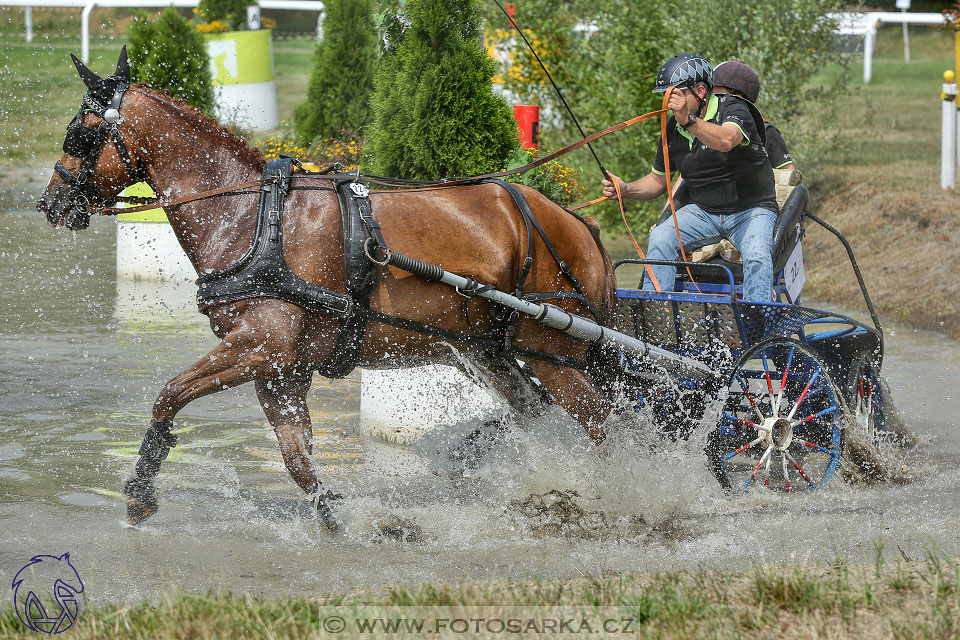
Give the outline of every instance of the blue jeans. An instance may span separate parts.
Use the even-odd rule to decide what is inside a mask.
[[[740,252],[743,260],[745,298],[760,301],[773,301],[773,273],[772,242],[777,213],[766,209],[756,208],[726,215],[712,214],[703,211],[697,204],[688,204],[677,211],[677,222],[684,245],[697,241],[712,239],[718,243],[722,237],[729,239]],[[678,260],[680,253],[673,221],[670,217],[651,231],[646,258],[658,260]],[[672,290],[676,275],[676,267],[661,265],[650,265],[655,277],[664,290]],[[654,289],[645,274],[642,288],[646,290]]]

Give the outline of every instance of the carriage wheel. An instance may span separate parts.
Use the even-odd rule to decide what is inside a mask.
[[[746,351],[737,362],[729,378],[729,394],[718,427],[709,434],[706,450],[714,474],[726,490],[741,491],[753,486],[762,485],[777,491],[810,491],[826,485],[834,474],[843,448],[843,405],[839,391],[832,381],[822,360],[804,344],[790,338],[776,338],[759,343]]]
[[[870,441],[875,443],[884,437],[885,430],[885,402],[884,391],[879,377],[873,364],[867,358],[860,358],[851,368],[848,399],[847,405],[852,417]]]
[[[889,442],[906,449],[915,447],[918,443],[917,437],[904,423],[903,418],[894,405],[890,388],[886,381],[882,379],[872,359],[861,357],[853,363],[850,369],[845,400],[851,416],[857,425],[872,443]]]

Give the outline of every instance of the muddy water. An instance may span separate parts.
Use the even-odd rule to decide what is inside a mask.
[[[215,345],[202,316],[190,311],[189,292],[119,286],[114,276],[115,230],[111,220],[95,220],[91,230],[76,234],[48,229],[36,213],[9,211],[0,213],[0,580],[8,580],[32,555],[70,553],[93,601],[148,598],[173,589],[224,589],[270,595],[311,594],[398,582],[425,582],[545,577],[700,566],[732,568],[764,561],[867,561],[879,544],[887,552],[919,557],[931,550],[960,553],[960,397],[960,345],[937,336],[898,329],[889,332],[885,372],[909,425],[925,440],[920,450],[905,461],[914,480],[901,486],[853,487],[838,482],[817,495],[774,495],[761,491],[733,500],[722,495],[698,452],[703,443],[671,444],[648,437],[652,427],[638,420],[621,423],[603,449],[592,448],[570,421],[558,413],[512,430],[473,476],[456,483],[449,478],[448,450],[471,424],[403,448],[365,437],[358,427],[358,376],[337,382],[317,380],[309,398],[317,430],[317,460],[329,485],[344,494],[345,535],[333,536],[320,528],[279,463],[278,449],[250,387],[243,387],[194,402],[177,417],[182,443],[166,462],[158,484],[162,510],[141,529],[125,528],[119,491],[147,422],[152,401],[162,384]]]

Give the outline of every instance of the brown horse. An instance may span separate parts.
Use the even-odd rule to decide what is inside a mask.
[[[131,83],[125,50],[112,77],[100,78],[73,58],[89,91],[65,138],[63,157],[37,205],[53,226],[85,227],[89,218],[85,205],[108,203],[124,188],[143,178],[167,198],[259,180],[265,162],[260,153],[193,107],[169,94]],[[134,473],[125,485],[128,521],[138,524],[158,509],[152,482],[176,437],[171,432],[172,420],[184,406],[196,399],[252,380],[264,412],[276,433],[285,465],[296,483],[315,499],[327,526],[337,526],[329,504],[335,496],[322,490],[311,459],[312,428],[306,400],[313,373],[336,354],[339,319],[280,298],[264,296],[220,305],[206,311],[219,344],[190,368],[168,382],[157,397]],[[527,252],[527,232],[515,203],[502,187],[487,183],[414,191],[373,191],[369,197],[387,243],[402,253],[511,292]],[[283,221],[283,253],[290,268],[300,278],[343,293],[346,289],[340,205],[333,189],[296,190],[296,184],[325,185],[324,181],[295,174]],[[246,193],[225,195],[168,207],[166,213],[179,242],[198,274],[217,273],[244,257],[254,238],[258,200],[249,188]],[[486,299],[463,297],[444,284],[430,282],[391,266],[377,268],[377,283],[369,300],[371,310],[466,335],[490,337],[495,331]],[[554,246],[582,283],[587,298],[600,309],[601,321],[610,324],[615,297],[612,268],[594,223],[585,224],[537,192],[523,187],[523,194]],[[602,366],[584,370],[529,357],[527,364],[548,392],[599,444],[611,405],[602,391]],[[462,366],[447,339],[370,320],[366,325],[357,365],[371,369],[435,363]],[[512,355],[464,342],[456,347],[484,372],[515,413],[529,414],[544,405],[544,393],[532,393],[531,380]],[[512,342],[521,347],[598,363],[606,356],[588,353],[588,344],[526,319],[520,320]],[[571,290],[539,235],[525,292]],[[584,305],[575,299],[559,299],[557,305],[584,314]]]

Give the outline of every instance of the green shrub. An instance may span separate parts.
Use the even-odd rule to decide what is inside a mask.
[[[313,59],[313,67],[308,85],[306,100],[297,107],[293,115],[297,140],[305,145],[319,137],[339,137],[343,130],[355,133],[364,129],[373,118],[370,104],[377,53],[377,36],[373,18],[373,0],[331,0],[326,4],[327,12],[323,25],[323,38],[317,45]]]
[[[247,19],[246,8],[257,4],[255,0],[200,0],[197,11],[202,21],[208,24],[227,23],[231,30],[245,30],[247,26]],[[222,29],[207,29],[214,32]]]
[[[203,36],[172,7],[167,7],[156,20],[150,20],[143,14],[138,14],[131,23],[128,32],[132,80],[160,89],[164,89],[208,113],[212,113],[214,104],[209,58]]]
[[[578,202],[582,198],[584,191],[579,174],[576,170],[556,160],[551,160],[531,170],[506,177],[507,181],[526,185],[537,190],[554,202],[566,206],[570,206]],[[506,169],[510,170],[521,167],[536,160],[539,154],[536,150],[519,148],[509,157]],[[548,151],[543,153],[548,156]]]
[[[406,0],[406,20],[393,21],[387,32],[393,35],[378,67],[373,98],[374,124],[367,138],[368,151],[372,153],[373,169],[376,173],[411,179],[434,179],[443,177],[477,175],[502,168],[508,156],[517,145],[517,128],[505,100],[493,94],[491,81],[495,66],[482,47],[480,17],[473,0]],[[405,25],[400,35],[396,25]]]

